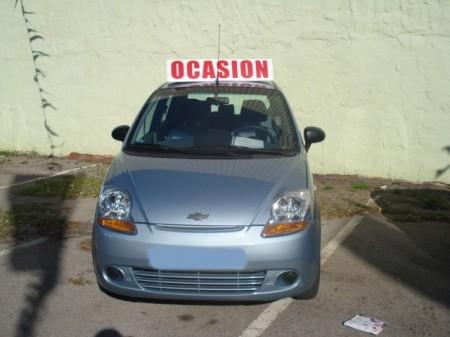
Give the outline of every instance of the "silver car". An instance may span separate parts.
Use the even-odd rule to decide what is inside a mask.
[[[268,301],[284,297],[313,298],[317,295],[320,279],[320,215],[313,187],[313,178],[307,162],[307,151],[312,143],[322,141],[326,136],[320,128],[308,127],[304,129],[304,142],[284,96],[273,82],[222,82],[218,83],[165,83],[150,96],[131,127],[119,126],[112,131],[112,138],[123,142],[122,150],[112,163],[101,190],[95,217],[93,235],[93,258],[99,286],[110,292],[128,297],[177,300]]]

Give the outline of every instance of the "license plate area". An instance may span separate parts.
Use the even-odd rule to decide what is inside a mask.
[[[241,270],[245,268],[247,262],[244,251],[239,249],[221,248],[197,247],[163,246],[156,245],[149,248],[148,257],[150,267],[163,270]]]

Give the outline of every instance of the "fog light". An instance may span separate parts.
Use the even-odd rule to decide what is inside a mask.
[[[123,271],[115,267],[108,267],[106,270],[106,275],[110,280],[115,281],[120,281],[124,279],[124,275]]]
[[[283,286],[290,286],[295,283],[298,279],[297,273],[293,271],[288,271],[281,273],[277,278],[277,283],[278,283]]]

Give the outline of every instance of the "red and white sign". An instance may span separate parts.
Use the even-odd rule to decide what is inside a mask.
[[[172,82],[210,81],[214,81],[217,79],[225,81],[269,81],[273,80],[273,75],[272,60],[268,59],[185,59],[181,60],[167,60],[167,81]]]

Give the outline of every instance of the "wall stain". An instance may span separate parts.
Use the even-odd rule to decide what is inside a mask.
[[[44,127],[47,133],[48,140],[50,147],[50,157],[53,157],[55,147],[56,149],[54,138],[59,136],[49,123],[47,114],[49,109],[53,110],[57,110],[56,106],[49,101],[49,92],[44,89],[42,83],[43,79],[46,77],[46,73],[39,67],[39,59],[47,57],[50,58],[49,54],[36,48],[36,42],[40,40],[43,41],[45,40],[43,36],[31,23],[31,16],[35,14],[33,11],[26,10],[22,0],[15,0],[15,9],[19,5],[26,30],[28,35],[30,52],[34,68],[34,74],[33,79],[38,89],[40,100],[40,105],[43,115],[43,121]]]

